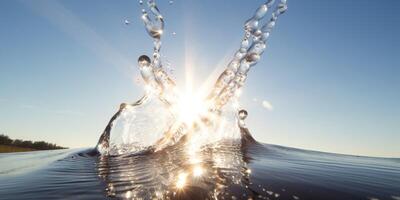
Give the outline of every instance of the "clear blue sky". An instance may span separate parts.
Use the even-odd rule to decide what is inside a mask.
[[[247,123],[255,137],[262,142],[323,151],[362,155],[400,157],[400,12],[400,1],[339,1],[289,0],[287,13],[280,18],[261,61],[251,71],[240,102],[249,112]],[[140,9],[137,1],[90,1],[70,0],[66,1],[44,0],[27,1],[1,0],[0,5],[0,132],[15,138],[47,141],[70,147],[94,146],[107,123],[121,102],[133,102],[141,96],[143,89],[134,81],[139,75],[136,65],[137,56],[151,53],[152,45],[140,20]],[[191,68],[195,77],[195,86],[199,86],[220,63],[225,64],[238,46],[243,34],[243,23],[263,1],[257,0],[214,1],[176,0],[170,6],[166,0],[159,0],[159,6],[166,21],[162,52],[175,68],[174,76],[179,84],[184,84],[185,64],[190,57]],[[261,107],[261,100],[267,100],[274,106],[272,111]],[[129,26],[123,25],[126,18],[132,22]]]

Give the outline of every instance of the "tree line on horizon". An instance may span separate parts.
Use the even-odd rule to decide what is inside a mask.
[[[7,145],[21,147],[25,148],[29,148],[37,150],[48,150],[63,149],[67,149],[64,147],[62,147],[52,143],[48,143],[44,141],[35,141],[16,139],[14,140],[9,138],[9,136],[2,134],[0,134],[0,145]]]

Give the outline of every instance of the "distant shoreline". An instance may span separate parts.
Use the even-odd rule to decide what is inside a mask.
[[[0,145],[0,153],[7,153],[18,152],[22,152],[37,151],[36,149],[21,147],[9,145]]]
[[[59,149],[36,149],[24,147],[20,147],[11,145],[1,145],[0,143],[0,153],[11,153],[24,152],[39,151],[56,150],[61,150]],[[62,149],[66,149],[68,148],[64,148]]]
[[[63,149],[67,149],[64,147],[62,147],[55,144],[42,141],[35,141],[16,139],[14,140],[9,138],[7,135],[1,134],[0,135],[0,153],[22,152],[36,151],[41,150],[50,150]]]

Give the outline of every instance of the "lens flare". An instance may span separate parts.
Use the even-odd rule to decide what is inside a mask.
[[[186,184],[186,180],[188,175],[186,172],[181,172],[178,176],[176,183],[176,187],[179,189],[180,189],[184,188]]]
[[[188,92],[180,95],[177,105],[177,110],[179,122],[180,120],[188,125],[192,125],[196,120],[200,118],[200,116],[205,115],[207,111],[207,107],[202,98],[195,94]]]
[[[195,166],[193,169],[193,175],[194,177],[198,177],[202,176],[203,172],[204,172],[202,167],[200,166]]]

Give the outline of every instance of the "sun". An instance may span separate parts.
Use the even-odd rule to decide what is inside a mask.
[[[207,114],[207,105],[201,96],[197,94],[195,94],[191,92],[186,92],[179,95],[177,106],[177,110],[178,120],[186,124],[186,125],[190,125],[203,116]]]

